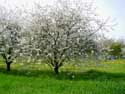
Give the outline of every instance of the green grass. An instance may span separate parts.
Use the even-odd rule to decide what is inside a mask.
[[[76,65],[72,64],[67,64],[63,67],[60,69],[60,73],[59,75],[55,75],[48,66],[43,64],[44,65],[33,64],[29,65],[29,66],[17,64],[12,64],[12,68],[11,72],[6,72],[5,67],[5,65],[2,61],[0,64],[0,94],[125,94],[125,60],[114,60],[116,61],[112,61],[104,62],[100,64],[96,65],[91,63],[89,64]]]

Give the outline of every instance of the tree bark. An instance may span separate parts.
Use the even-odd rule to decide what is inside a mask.
[[[57,74],[59,74],[59,66],[56,64],[54,67],[54,72]]]
[[[8,62],[6,63],[7,65],[7,71],[10,71],[11,70],[10,66],[12,62]]]

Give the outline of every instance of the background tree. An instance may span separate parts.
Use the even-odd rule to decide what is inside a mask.
[[[109,54],[116,57],[116,58],[120,58],[122,55],[122,45],[120,43],[114,42],[116,43],[111,44],[109,52]]]
[[[10,71],[10,66],[12,62],[13,64],[13,60],[19,55],[21,44],[21,39],[20,41],[21,35],[21,25],[18,23],[20,22],[18,17],[17,15],[17,11],[7,10],[6,8],[2,7],[0,9],[0,53],[3,58],[4,59],[7,66],[7,71]]]

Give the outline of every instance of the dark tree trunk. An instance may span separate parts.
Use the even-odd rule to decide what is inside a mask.
[[[12,62],[5,63],[7,64],[7,71],[10,71],[11,70],[10,66]]]
[[[54,72],[57,74],[59,74],[59,66],[56,64],[54,67]]]

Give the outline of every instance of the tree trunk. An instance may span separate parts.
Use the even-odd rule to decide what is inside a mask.
[[[7,71],[8,71],[12,70],[10,68],[11,62],[6,63],[7,65]]]
[[[57,74],[59,74],[59,66],[56,64],[54,67],[54,72]]]

